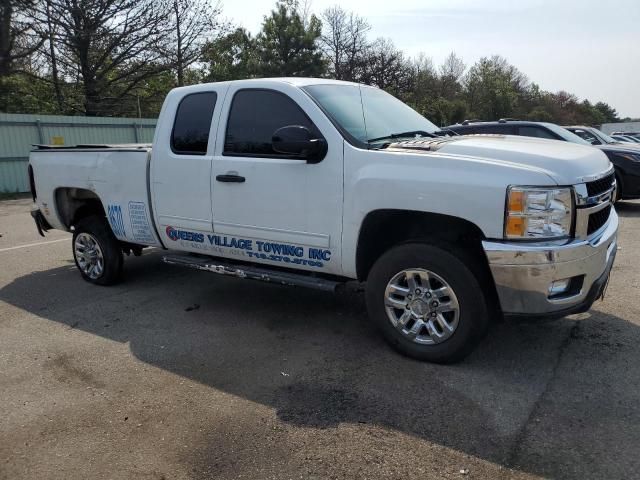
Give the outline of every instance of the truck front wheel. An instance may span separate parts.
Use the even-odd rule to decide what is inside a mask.
[[[90,216],[81,220],[75,227],[73,237],[73,254],[76,265],[84,279],[89,282],[100,285],[111,285],[116,283],[120,280],[123,268],[123,255],[119,244],[106,221],[97,216]]]
[[[369,315],[379,328],[388,342],[400,352],[416,359],[439,363],[451,363],[460,360],[470,353],[486,331],[488,324],[488,311],[486,298],[473,269],[469,268],[459,257],[437,246],[419,243],[411,243],[394,247],[381,256],[371,269],[367,282],[366,299]]]

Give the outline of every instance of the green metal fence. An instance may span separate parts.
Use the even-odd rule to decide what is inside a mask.
[[[156,123],[156,119],[143,119],[96,117],[84,117],[12,114],[0,114],[0,192],[29,192],[27,173],[28,156],[33,144],[61,144],[65,145],[88,144],[143,143],[152,143]]]

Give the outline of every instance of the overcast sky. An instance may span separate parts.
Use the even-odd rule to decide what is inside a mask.
[[[423,52],[438,65],[451,51],[455,51],[469,66],[484,55],[501,54],[544,89],[554,91],[565,90],[594,102],[604,101],[616,108],[620,116],[640,117],[640,0],[434,0],[311,0],[311,10],[316,14],[328,7],[337,4],[366,18],[372,26],[371,38],[379,36],[391,38],[397,46],[411,56]],[[264,16],[273,8],[275,0],[223,0],[223,15],[254,33],[258,32]]]

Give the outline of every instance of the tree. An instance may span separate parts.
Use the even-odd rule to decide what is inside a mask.
[[[33,96],[34,91],[40,93],[34,84],[30,92],[29,83],[23,78],[17,78],[22,74],[31,71],[31,59],[40,47],[44,40],[37,30],[33,13],[36,0],[0,0],[0,111],[15,111],[21,108],[31,111],[39,104],[40,96]]]
[[[554,120],[553,115],[549,112],[548,112],[546,108],[541,106],[537,106],[529,112],[526,116],[526,120],[541,122],[553,122]]]
[[[83,96],[82,111],[87,115],[109,115],[111,110],[121,99],[126,97],[143,81],[167,69],[163,45],[167,37],[168,26],[166,5],[150,0],[50,0],[48,4],[52,26],[57,32],[56,56],[61,71],[66,78],[79,78]]]
[[[391,39],[377,38],[366,51],[363,72],[360,81],[380,88],[386,90],[395,95],[402,98],[411,90],[410,85],[412,78],[412,65],[404,56],[403,52],[396,48]]]
[[[453,99],[461,90],[460,81],[464,73],[466,67],[462,59],[455,54],[455,52],[451,52],[440,67],[440,94],[447,99]]]
[[[616,110],[604,102],[593,103],[565,91],[545,92],[505,59],[499,56],[482,58],[467,70],[462,59],[452,52],[438,68],[424,53],[411,60],[388,39],[368,39],[370,26],[364,18],[337,5],[321,12],[322,21],[311,12],[312,0],[278,0],[255,37],[241,28],[232,29],[221,21],[220,0],[0,0],[0,110],[8,112],[124,116],[157,114],[168,90],[175,86],[207,81],[220,81],[267,76],[325,76],[375,85],[392,93],[437,124],[444,125],[468,118],[494,120],[503,116],[549,121],[561,124],[597,124],[619,121]]]
[[[364,61],[364,56],[369,46],[367,36],[370,26],[367,21],[351,12],[347,12],[338,5],[325,10],[322,14],[323,26],[323,33],[320,39],[324,53],[329,61],[329,75],[336,79],[351,81],[356,81],[360,76]]]
[[[597,111],[601,113],[603,117],[602,121],[599,123],[610,123],[619,122],[620,120],[617,113],[616,109],[607,104],[603,102],[597,102],[594,107]]]
[[[542,104],[546,110],[551,114],[554,122],[563,125],[582,123],[577,113],[579,102],[577,96],[565,91],[560,91],[555,93],[547,92],[543,93],[543,99]]]
[[[0,0],[0,111],[10,111],[11,106],[25,99],[16,99],[11,93],[16,86],[26,85],[18,79],[11,78],[18,73],[29,70],[31,58],[42,44],[43,40],[34,27],[33,14],[34,0]]]
[[[169,33],[164,46],[164,52],[168,61],[175,69],[178,87],[185,85],[185,72],[193,65],[202,59],[203,47],[209,37],[220,34],[223,26],[219,20],[221,8],[219,3],[213,4],[206,0],[171,0]]]
[[[490,58],[484,57],[470,68],[463,82],[464,93],[472,116],[486,120],[496,120],[500,118],[512,116],[517,109],[519,100],[528,88],[528,79],[514,66],[509,64],[503,57],[494,56]]]
[[[204,80],[213,82],[250,78],[257,75],[257,60],[255,41],[247,31],[242,28],[237,28],[236,30],[217,39],[207,42],[203,48]]]
[[[326,65],[321,52],[316,43],[321,34],[321,22],[315,15],[311,15],[306,27],[298,10],[298,4],[296,0],[279,0],[276,7],[264,21],[256,40],[258,64],[257,68],[259,76],[322,76],[326,70]]]
[[[438,88],[438,76],[431,58],[426,56],[424,53],[420,53],[416,58],[409,61],[408,71],[410,72],[411,80],[411,87],[408,92],[404,95],[403,100],[419,112],[431,120],[433,113],[433,106],[439,95]]]
[[[50,114],[59,114],[60,112],[55,101],[55,96],[50,83],[22,74],[14,74],[0,80],[0,112],[15,113]]]
[[[34,53],[42,44],[44,40],[35,30],[33,20],[33,8],[36,0],[0,0],[0,79],[8,76],[16,71],[19,63],[25,60]]]

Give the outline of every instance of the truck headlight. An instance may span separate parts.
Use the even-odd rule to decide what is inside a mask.
[[[504,233],[505,237],[511,239],[545,239],[566,237],[571,234],[573,214],[573,197],[571,188],[519,187],[509,187],[507,194],[507,200]]]

